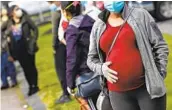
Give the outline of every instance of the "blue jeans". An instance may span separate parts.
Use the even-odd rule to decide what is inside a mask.
[[[8,85],[8,82],[7,78],[9,75],[11,79],[13,84],[16,84],[17,83],[16,76],[16,72],[15,67],[13,63],[13,62],[8,61],[8,58],[9,56],[7,52],[2,52],[1,57],[1,74],[2,86],[4,86]]]

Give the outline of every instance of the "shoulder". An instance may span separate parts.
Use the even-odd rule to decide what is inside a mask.
[[[148,14],[148,11],[143,8],[136,7],[138,8],[134,8],[133,12],[136,14],[143,15]]]
[[[72,25],[78,28],[79,28],[81,24],[84,17],[84,15],[81,15],[74,17],[70,20],[69,25]]]
[[[152,19],[152,17],[147,10],[146,10],[142,8],[134,8],[133,13],[132,11],[132,16],[136,19],[144,20],[147,19]]]
[[[102,20],[98,18],[94,23],[93,26],[92,30],[96,30],[102,26],[102,22],[104,22]]]
[[[69,35],[72,35],[78,33],[78,28],[73,25],[69,24],[66,30],[65,29],[66,37]]]
[[[97,33],[101,32],[99,31],[103,29],[100,29],[103,27],[104,23],[101,19],[97,19],[94,23],[92,29],[92,31],[91,32],[95,35],[99,35]]]
[[[54,11],[56,12],[51,12],[52,19],[59,19],[61,16],[61,12],[59,11]]]

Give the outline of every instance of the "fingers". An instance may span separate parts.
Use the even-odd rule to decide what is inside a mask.
[[[112,83],[116,83],[118,79],[118,77],[109,73],[107,76],[107,80]]]
[[[71,91],[69,87],[67,87],[67,91],[71,94]]]
[[[110,61],[106,62],[105,62],[103,67],[103,71],[104,75],[108,81],[112,83],[116,83],[118,79],[119,78],[115,75],[119,74],[115,71],[109,68],[108,66],[109,66],[113,63]]]
[[[118,80],[118,77],[114,75],[109,73],[108,75],[111,79],[116,80]]]
[[[107,71],[110,73],[117,75],[118,73],[117,72],[113,70],[108,67],[107,66]]]
[[[113,62],[109,61],[104,63],[107,67],[106,68],[109,73],[113,73],[113,74],[117,75],[117,72],[109,68],[108,65],[109,67],[112,63]]]
[[[109,76],[108,75],[107,80],[112,83],[116,83],[118,81],[114,79],[113,78]]]
[[[113,62],[109,61],[104,63],[106,66],[110,66],[112,63]]]
[[[109,78],[106,79],[111,83],[113,83],[113,81]]]
[[[73,90],[68,87],[67,86],[67,90],[70,95],[75,96],[75,94],[74,90]]]

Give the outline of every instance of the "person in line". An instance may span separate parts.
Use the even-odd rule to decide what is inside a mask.
[[[71,101],[70,96],[67,90],[66,77],[66,46],[66,42],[64,38],[64,30],[62,24],[64,18],[61,12],[60,2],[58,1],[49,1],[52,18],[52,26],[53,42],[54,56],[55,62],[55,66],[56,72],[60,82],[61,86],[63,92],[59,99],[58,99],[54,102],[57,104],[66,103],[70,101]],[[66,24],[66,23],[67,22],[63,23]]]
[[[92,1],[82,1],[80,2],[83,10],[82,11],[83,16],[84,15],[88,15],[89,16],[93,19],[95,20],[98,19],[98,14],[100,14],[102,7],[100,5],[96,5],[96,3]]]
[[[5,36],[5,29],[3,30],[1,30],[1,82],[2,80],[1,90],[3,90],[9,88],[9,84],[7,79],[8,77],[9,76],[10,76],[12,83],[11,87],[15,87],[17,84],[16,74],[16,70],[13,62],[14,61],[11,56],[9,51],[7,38]],[[1,26],[8,21],[8,15],[7,15],[8,13],[6,9],[4,7],[1,11]]]
[[[105,10],[99,15],[99,19],[95,23],[92,30],[90,38],[90,44],[88,57],[87,64],[91,70],[98,74],[102,75],[108,80],[106,82],[110,100],[113,110],[166,110],[166,93],[164,83],[164,79],[166,76],[166,68],[168,59],[167,59],[169,51],[168,52],[168,47],[163,37],[154,20],[150,14],[145,10],[141,8],[128,8],[127,3],[123,1],[104,1]],[[123,27],[118,35],[110,53],[109,52],[113,40],[120,28],[122,24]],[[124,21],[127,17],[129,16],[126,23],[123,25]]]
[[[66,64],[66,73],[67,85],[69,93],[72,93],[76,86],[76,84],[75,82],[77,77],[82,74],[86,74],[92,72],[88,67],[86,64],[87,57],[89,45],[89,38],[92,27],[95,20],[88,15],[86,14],[83,15],[81,11],[81,7],[80,2],[76,1],[65,1],[61,3],[61,7],[63,11],[64,16],[66,17],[69,22],[69,24],[65,32],[66,46],[67,55]],[[98,95],[94,94],[96,95],[91,97],[94,103],[96,103],[96,102]],[[94,74],[93,72],[92,74]]]
[[[10,45],[9,47],[11,55],[13,60],[18,60],[22,68],[23,68],[25,77],[29,85],[28,97],[38,92],[39,91],[38,82],[38,74],[35,63],[35,54],[38,50],[37,43],[36,44],[38,37],[38,29],[37,27],[29,17],[29,16],[22,11],[17,5],[12,5],[9,10],[10,18],[6,24],[2,26],[2,29],[6,29],[5,35],[9,37],[8,38],[10,41]]]

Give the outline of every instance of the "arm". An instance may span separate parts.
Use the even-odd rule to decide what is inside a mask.
[[[101,75],[102,74],[101,67],[102,69],[102,64],[98,55],[98,50],[97,52],[98,48],[97,50],[96,34],[95,35],[96,31],[96,27],[97,29],[96,23],[95,23],[92,29],[92,31],[90,35],[90,42],[88,55],[87,62],[88,67],[94,72],[100,74]]]
[[[78,65],[77,64],[77,39],[78,39],[77,37],[78,29],[73,26],[69,26],[65,33],[67,45],[66,46],[67,51],[66,66],[66,72],[67,86],[72,89],[76,88],[75,87],[75,81],[78,70],[77,72]]]
[[[168,46],[163,37],[163,36],[154,20],[150,14],[146,11],[146,15],[145,13],[146,19],[145,18],[146,22],[145,20],[146,24],[146,27],[148,32],[149,38],[150,44],[151,42],[152,50],[154,55],[155,63],[157,67],[158,70],[163,78],[165,78],[166,77],[167,69],[166,69],[168,61],[168,55],[169,53]]]
[[[59,43],[58,36],[59,31],[58,33],[58,31],[60,23],[61,16],[61,12],[59,11],[55,11],[57,12],[52,12],[51,16],[52,14],[51,22],[52,20],[52,27],[53,41],[53,46],[55,50],[56,45],[57,47]]]
[[[6,46],[6,50],[8,54],[10,57],[13,57],[13,59],[16,59],[16,56],[14,55],[14,53],[11,48],[10,48],[11,46],[10,45],[13,45],[11,44],[10,31],[11,29],[9,28],[10,27],[8,23],[9,23],[9,20],[7,22],[2,23],[2,26],[1,26],[1,32],[5,33],[3,34],[1,39],[5,42],[2,42],[2,43],[5,43]],[[12,59],[12,58],[11,59]]]
[[[37,38],[38,40],[38,36],[39,32],[38,34],[38,28],[35,24],[30,18],[29,16],[25,15],[26,18],[28,23],[29,23],[30,28],[33,30],[35,39],[34,39],[36,43]]]
[[[58,36],[59,41],[66,45],[66,42],[64,38],[64,31],[62,27],[62,25],[63,19],[61,19],[59,28],[58,32],[59,30],[58,34],[59,38]]]
[[[5,32],[6,28],[7,30],[8,21],[7,21],[3,23],[2,22],[1,28],[1,32]]]

